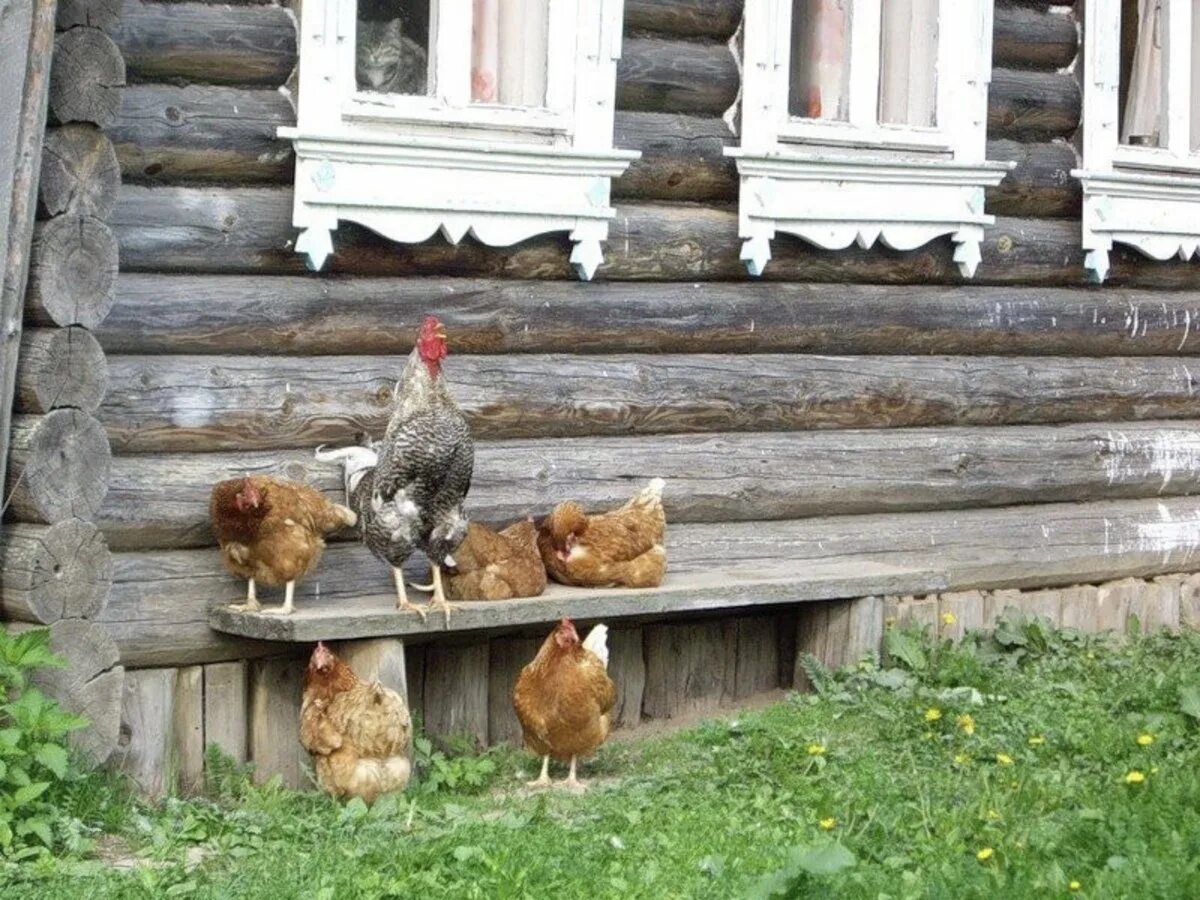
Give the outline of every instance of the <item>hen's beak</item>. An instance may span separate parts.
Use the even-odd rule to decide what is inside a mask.
[[[446,333],[444,324],[438,321],[434,328],[434,332],[437,337],[444,340],[446,339]]]

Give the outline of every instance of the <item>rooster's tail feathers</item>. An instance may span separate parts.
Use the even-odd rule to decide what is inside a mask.
[[[596,655],[602,662],[607,669],[609,654],[607,643],[608,627],[603,624],[598,624],[592,628],[583,642],[582,646]]]

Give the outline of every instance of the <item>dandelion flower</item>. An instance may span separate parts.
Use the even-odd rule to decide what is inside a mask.
[[[826,748],[823,744],[817,743],[808,744],[807,753],[812,756],[819,756],[825,754]]]
[[[1146,777],[1143,772],[1136,770],[1131,770],[1125,777],[1125,782],[1128,784],[1140,784],[1144,782]]]
[[[957,724],[964,732],[967,736],[972,736],[975,731],[975,721],[970,714],[962,714],[957,719]]]
[[[888,629],[892,627],[896,624],[896,617],[887,617],[885,620],[885,625]]]
[[[1076,892],[1080,890],[1082,886],[1080,882],[1076,880],[1069,881],[1068,889],[1073,892]]]
[[[979,850],[976,855],[977,859],[981,862],[985,862],[992,858],[994,854],[994,849],[990,847],[986,847]]]
[[[1045,740],[1044,736],[1038,735],[1033,735],[1028,740],[1028,744],[1031,746],[1040,746],[1045,744]]]
[[[1001,765],[1013,765],[1014,761],[1012,757],[1005,753],[997,753],[995,758],[997,763]]]
[[[943,625],[948,626],[956,624],[957,619],[954,613],[947,611],[940,616]]]
[[[819,824],[820,828],[827,831],[835,829],[837,823],[835,818],[831,817],[820,819]]]
[[[1145,747],[1154,743],[1155,739],[1153,735],[1148,733],[1140,733],[1136,739],[1137,745]]]
[[[964,753],[957,753],[953,759],[954,763],[958,765],[964,765],[970,762],[971,760],[970,756]]]
[[[942,717],[942,712],[937,707],[932,707],[925,710],[924,717],[926,721],[930,722],[939,721]]]

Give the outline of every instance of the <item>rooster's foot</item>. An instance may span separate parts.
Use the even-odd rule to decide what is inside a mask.
[[[399,610],[416,613],[421,619],[423,623],[427,621],[427,611],[408,600],[404,581],[402,571],[398,568],[393,567],[393,576],[397,595],[396,608],[399,612]]]

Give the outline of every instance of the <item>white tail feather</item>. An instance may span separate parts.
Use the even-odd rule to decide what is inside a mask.
[[[376,466],[378,459],[377,451],[366,447],[354,446],[326,450],[323,445],[314,450],[315,459],[324,462],[339,462],[343,463],[344,487],[348,501],[363,472]]]
[[[609,653],[607,644],[608,626],[601,623],[592,628],[583,642],[582,646],[600,658],[606,669],[609,661]]]

